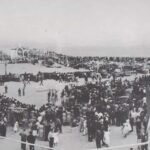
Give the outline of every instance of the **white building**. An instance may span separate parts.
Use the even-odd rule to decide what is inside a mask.
[[[11,58],[12,59],[21,58],[19,57],[24,57],[25,52],[28,52],[30,50],[23,48],[17,48],[13,49],[3,50],[5,54],[9,55]]]

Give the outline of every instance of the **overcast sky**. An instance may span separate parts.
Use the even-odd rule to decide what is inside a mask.
[[[72,55],[95,55],[104,56],[109,55],[116,56],[150,56],[150,0],[0,0],[0,48],[13,48],[17,46],[23,46],[41,48],[53,50],[67,54]]]

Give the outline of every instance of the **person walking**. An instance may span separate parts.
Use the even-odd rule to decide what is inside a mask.
[[[33,144],[35,144],[35,140],[36,140],[35,136],[33,136],[32,131],[30,131],[28,137],[27,135],[27,139],[28,143]],[[29,145],[29,149],[31,150],[34,150],[34,145]]]
[[[23,143],[27,141],[27,138],[26,129],[22,129],[24,130],[19,134],[21,137],[21,142],[24,142],[22,143],[21,144],[21,150],[26,150],[26,145],[27,144]]]

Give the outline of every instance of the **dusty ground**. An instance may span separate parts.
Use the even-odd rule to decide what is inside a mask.
[[[63,127],[63,133],[59,135],[59,144],[56,146],[55,147],[56,150],[91,150],[96,148],[95,141],[91,142],[88,142],[87,140],[87,136],[84,136],[80,133],[79,132],[78,127],[74,128],[67,127]],[[111,146],[121,145],[130,144],[136,143],[136,136],[135,132],[134,132],[127,136],[127,138],[124,138],[121,133],[121,127],[111,127],[111,136],[110,134],[111,142]],[[0,139],[0,149],[3,150],[20,150],[20,145],[21,144],[10,141],[4,139]],[[7,137],[15,139],[20,140],[19,133],[14,133],[12,130],[12,128],[8,128],[9,132],[7,132]],[[38,141],[36,141],[36,144],[41,145],[48,146],[48,142]],[[36,147],[35,150],[46,150],[43,148]],[[121,150],[129,150],[129,148],[125,148]]]

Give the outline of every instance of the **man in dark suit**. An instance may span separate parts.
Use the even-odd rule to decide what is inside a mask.
[[[97,128],[95,136],[96,142],[96,144],[97,148],[101,148],[103,137],[103,135],[102,130],[98,129]]]
[[[31,130],[29,134],[27,137],[27,139],[28,143],[35,144],[35,136],[33,136]],[[29,145],[30,150],[34,150],[34,145]]]
[[[26,131],[25,129],[20,133],[21,139],[22,142],[26,142],[27,138]],[[21,143],[21,148],[22,150],[26,150],[26,144],[25,143]]]

